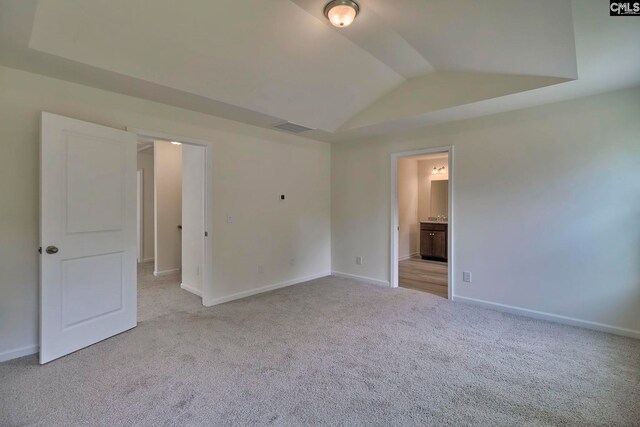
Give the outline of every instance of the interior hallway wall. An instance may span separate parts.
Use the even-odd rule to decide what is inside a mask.
[[[145,150],[138,152],[137,158],[138,164],[138,170],[143,170],[143,182],[142,233],[143,237],[142,258],[143,262],[154,260],[155,241],[154,220],[154,160],[153,149],[150,148]]]
[[[179,227],[182,222],[182,146],[166,141],[155,141],[154,146],[155,205],[155,267],[154,274],[160,275],[181,269],[181,237],[181,231]]]
[[[399,260],[406,259],[413,255],[418,253],[419,237],[418,208],[418,159],[399,159],[397,171],[398,207],[398,223],[399,229],[398,240]]]

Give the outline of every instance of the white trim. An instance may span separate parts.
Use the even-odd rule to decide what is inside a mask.
[[[200,139],[185,137],[173,134],[137,128],[126,127],[127,131],[137,134],[141,138],[149,139],[153,140],[174,141],[188,144],[204,146],[208,146],[210,143],[209,141]]]
[[[454,301],[468,304],[499,311],[536,319],[545,320],[567,325],[580,327],[592,330],[600,331],[633,338],[640,339],[640,331],[591,321],[585,320],[534,310],[503,304],[473,298],[458,296],[454,296]]]
[[[144,169],[137,169],[137,239],[137,262],[140,263],[143,259],[144,233],[144,224],[143,220],[144,214]]]
[[[32,346],[27,346],[20,348],[7,351],[0,353],[0,362],[3,362],[22,357],[38,353],[39,351],[39,345],[30,345]]]
[[[205,150],[205,171],[204,194],[205,199],[204,210],[205,231],[208,235],[203,238],[203,245],[202,286],[202,295],[203,303],[214,292],[213,269],[213,229],[211,220],[213,212],[213,199],[212,195],[213,183],[213,149],[210,141],[143,129],[127,127],[127,131],[137,134],[139,138],[154,140],[158,140],[176,141],[187,144],[202,146]]]
[[[254,295],[302,283],[332,275],[330,272],[323,272],[317,274],[295,279],[280,283],[240,292],[233,294],[227,296],[209,299],[207,300],[203,299],[203,304],[208,307],[240,299]]]
[[[155,261],[155,258],[153,257],[149,257],[151,258],[143,259],[142,263],[148,262]]]
[[[398,261],[402,261],[410,259],[415,257],[419,255],[419,253],[417,252],[399,258]]]
[[[375,279],[369,277],[356,275],[337,271],[333,271],[332,274],[334,276],[343,278],[350,279],[365,283],[385,287],[390,287],[389,282],[381,280]]]
[[[155,255],[159,253],[158,250],[158,205],[158,187],[157,183],[158,179],[158,175],[157,171],[158,165],[157,159],[158,151],[154,141],[153,158],[153,224],[154,264],[154,275],[157,276],[156,272],[159,268],[159,259],[155,259]],[[139,138],[141,136],[138,134]]]
[[[454,150],[453,146],[446,146],[391,153],[390,156],[390,229],[390,269],[389,286],[393,288],[398,287],[398,224],[397,164],[400,158],[439,153],[448,153],[448,177],[449,181],[448,190],[449,194],[448,207],[448,239],[447,243],[448,251],[448,299],[452,300],[454,293],[454,239],[455,218],[454,199]]]
[[[173,274],[180,271],[182,269],[180,268],[176,268],[174,269],[159,271],[155,271],[154,270],[153,275],[157,277],[164,276],[168,275]]]
[[[194,287],[191,286],[184,283],[181,283],[180,287],[184,290],[196,295],[200,297],[202,297],[202,292]]]

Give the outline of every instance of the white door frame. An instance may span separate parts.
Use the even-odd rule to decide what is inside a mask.
[[[401,152],[391,153],[390,158],[391,163],[390,174],[391,183],[390,187],[391,191],[390,249],[390,287],[394,288],[398,287],[398,204],[397,177],[397,167],[398,161],[402,158],[431,154],[442,153],[448,153],[448,173],[449,177],[448,192],[448,239],[447,243],[448,259],[448,299],[454,300],[454,282],[453,278],[454,266],[454,252],[453,248],[455,223],[454,208],[454,153],[453,146],[445,146],[443,147],[427,148]]]
[[[213,267],[211,262],[213,251],[213,245],[211,221],[212,205],[212,198],[210,194],[213,187],[213,176],[212,172],[213,168],[212,150],[209,141],[165,133],[156,131],[127,127],[127,131],[137,134],[139,139],[148,139],[179,142],[184,144],[200,146],[204,148],[205,152],[205,171],[204,194],[204,226],[206,235],[203,241],[202,292],[202,303],[212,300],[213,295]]]
[[[144,194],[144,178],[143,169],[138,169],[137,172],[137,258],[137,262],[140,263],[143,261],[143,249],[144,243],[143,222],[143,218],[144,214],[143,210],[144,202],[143,204]]]

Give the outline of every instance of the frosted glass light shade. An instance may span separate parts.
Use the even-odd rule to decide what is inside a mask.
[[[325,9],[325,14],[333,26],[340,28],[348,26],[353,22],[359,11],[359,7],[356,3],[352,1],[337,0],[329,3]]]

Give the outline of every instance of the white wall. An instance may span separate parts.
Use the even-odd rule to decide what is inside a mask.
[[[326,274],[330,271],[330,145],[296,136],[250,126],[206,115],[4,67],[0,68],[0,139],[3,151],[0,160],[0,332],[0,359],[33,352],[38,342],[38,274],[39,174],[38,155],[40,110],[46,111],[121,129],[128,126],[210,141],[210,157],[213,163],[210,195],[214,201],[210,220],[213,251],[209,260],[213,268],[213,283],[205,284],[211,287],[212,303],[263,288]],[[224,217],[227,212],[234,214],[234,222],[228,225]],[[287,194],[286,202],[278,202],[277,195],[282,192]],[[257,272],[260,262],[265,266],[262,275]],[[290,258],[295,258],[294,267],[290,266]]]
[[[206,154],[205,147],[183,144],[182,149],[183,170],[182,191],[182,287],[187,290],[196,294],[202,296],[202,275],[204,240],[204,197],[206,177],[205,172],[205,164]]]
[[[154,274],[163,274],[181,269],[181,231],[178,227],[182,222],[182,146],[166,141],[154,141],[155,209],[155,263]]]
[[[544,313],[608,325],[608,330],[640,336],[640,167],[640,87],[581,99],[433,127],[403,135],[335,144],[332,148],[332,252],[333,270],[389,282],[389,189],[390,153],[429,147],[454,146],[454,243],[454,298],[480,300]],[[473,284],[462,283],[462,271],[473,272]],[[356,256],[364,256],[365,265],[355,265]]]
[[[398,224],[399,228],[398,239],[398,252],[399,260],[407,259],[412,255],[417,254],[419,250],[418,193],[418,160],[414,159],[401,159],[398,163],[397,175],[398,207]]]
[[[154,170],[153,149],[148,149],[138,153],[138,170],[143,170],[143,192],[142,233],[143,237],[142,260],[147,261],[153,260],[154,256],[154,233]]]
[[[418,215],[420,222],[428,221],[428,219],[431,215],[431,182],[435,180],[448,180],[448,158],[442,158],[440,159],[431,159],[418,161],[419,197]],[[443,166],[447,167],[446,173],[434,175],[432,172],[434,167],[439,167]]]

